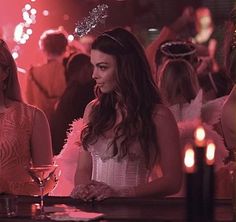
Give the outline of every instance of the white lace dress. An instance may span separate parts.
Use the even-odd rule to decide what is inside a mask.
[[[112,157],[112,147],[108,149],[109,145],[110,147],[111,140],[103,137],[98,140],[94,145],[89,147],[89,150],[91,153],[93,161],[92,176],[92,180],[103,182],[116,189],[122,188],[126,188],[139,185],[144,184],[148,182],[149,174],[149,170],[147,170],[140,146],[136,142],[132,145],[127,157],[119,161],[116,157]],[[62,151],[55,159],[55,160],[61,169],[62,172],[57,186],[51,194],[55,196],[69,196],[74,186],[74,177],[80,148],[78,144],[80,132],[82,127],[82,119],[73,122],[71,131],[68,136],[67,142],[64,147]]]

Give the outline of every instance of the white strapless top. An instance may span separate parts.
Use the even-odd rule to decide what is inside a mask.
[[[101,182],[103,182],[114,188],[128,187],[137,186],[141,184],[144,184],[148,182],[149,172],[146,167],[145,160],[140,147],[138,143],[133,143],[130,148],[129,155],[119,161],[117,157],[112,157],[112,152],[111,140],[103,137],[98,140],[94,145],[89,147],[89,152],[90,150],[93,160],[92,179]],[[111,147],[108,149],[109,146]]]
[[[129,155],[121,160],[118,160],[117,157],[112,157],[112,147],[108,148],[110,146],[111,140],[104,137],[99,139],[96,143],[90,146],[88,150],[90,151],[93,159],[92,179],[98,181],[103,182],[114,188],[128,187],[140,185],[148,182],[149,175],[150,171],[146,168],[144,156],[138,143],[134,143],[129,149]],[[61,170],[61,175],[57,186],[51,194],[51,195],[56,196],[69,196],[74,186],[74,177],[78,160],[79,150],[83,148],[78,146],[79,142],[80,134],[82,127],[83,123],[82,119],[74,121],[72,125],[71,130],[68,134],[68,137],[63,149],[59,155],[55,157],[55,160],[59,166]]]

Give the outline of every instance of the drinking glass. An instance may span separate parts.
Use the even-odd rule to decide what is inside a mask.
[[[46,182],[52,178],[54,175],[55,179],[55,182],[59,179],[56,177],[59,176],[59,172],[57,176],[56,174],[56,172],[58,165],[54,164],[51,164],[49,165],[33,166],[28,169],[28,173],[31,177],[34,182],[39,186],[40,192],[40,214],[36,216],[36,219],[45,219],[46,217],[44,210],[44,190]]]
[[[1,196],[0,194],[0,217],[3,216],[12,217],[16,216],[17,212],[17,196],[13,195],[6,195],[2,194]]]

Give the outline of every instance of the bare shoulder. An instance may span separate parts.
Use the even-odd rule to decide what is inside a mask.
[[[47,122],[47,118],[45,114],[42,110],[35,106],[22,102],[15,102],[20,108],[21,106],[21,109],[25,114],[26,115],[30,118],[31,115],[35,120],[36,121],[44,121],[46,120]]]
[[[97,99],[95,99],[93,100],[87,104],[87,105],[84,112],[83,118],[85,122],[88,122],[89,114],[90,114],[93,107],[97,102]]]
[[[35,124],[41,124],[39,125],[44,124],[48,124],[48,121],[46,116],[44,112],[41,110],[37,108],[35,108],[35,119],[34,117],[35,121],[34,120]]]
[[[169,108],[164,105],[160,104],[157,104],[155,107],[153,114],[155,119],[157,118],[158,119],[165,119],[172,118],[170,119],[174,118],[173,115],[169,109]]]
[[[158,129],[159,129],[163,131],[164,128],[169,129],[170,127],[176,130],[177,128],[177,123],[172,113],[169,109],[169,108],[163,105],[157,104],[159,105],[156,105],[153,115],[153,121],[154,121],[158,131]]]

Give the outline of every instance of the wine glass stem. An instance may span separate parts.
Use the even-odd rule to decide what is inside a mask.
[[[44,200],[43,197],[44,199],[43,195],[44,191],[44,186],[42,182],[40,185],[40,206],[41,214],[44,214]]]

